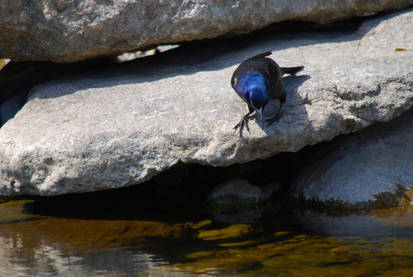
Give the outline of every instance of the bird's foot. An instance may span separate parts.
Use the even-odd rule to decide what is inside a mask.
[[[243,128],[245,127],[250,134],[249,124],[248,126],[249,118],[247,117],[243,117],[238,124],[235,125],[233,129],[236,131],[238,128],[239,130],[239,136],[242,137],[243,137]]]

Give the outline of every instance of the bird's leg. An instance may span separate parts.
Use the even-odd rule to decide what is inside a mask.
[[[242,134],[244,126],[248,131],[249,132],[250,132],[248,124],[249,118],[250,116],[254,111],[255,110],[248,105],[248,109],[249,109],[248,113],[244,115],[241,119],[239,123],[234,126],[234,130],[240,129],[239,134],[240,137],[242,137]]]

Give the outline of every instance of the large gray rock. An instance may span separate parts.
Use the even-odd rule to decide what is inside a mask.
[[[47,83],[36,87],[27,103],[14,119],[8,121],[0,131],[0,194],[5,195],[31,194],[46,195],[93,191],[121,187],[143,182],[179,162],[222,166],[267,158],[283,151],[296,151],[307,145],[329,140],[338,135],[355,131],[379,121],[387,121],[410,109],[413,103],[413,50],[395,52],[395,48],[407,48],[413,44],[413,10],[366,21],[354,32],[299,33],[275,37],[271,34],[248,39],[248,44],[254,39],[254,46],[239,48],[247,42],[237,41],[232,47],[215,45],[199,49],[171,50],[170,54],[163,54],[127,64],[102,73]],[[253,122],[250,123],[251,133],[246,132],[243,140],[232,129],[246,111],[246,106],[230,87],[229,80],[238,63],[249,56],[268,49],[274,50],[272,57],[282,66],[305,65],[301,76],[285,78],[286,89],[289,93],[279,122],[262,128]]]
[[[412,4],[412,0],[379,0],[357,1],[352,0],[296,1],[275,0],[271,1],[247,0],[223,1],[218,0],[202,1],[196,0],[154,1],[102,1],[46,0],[28,1],[4,0],[0,3],[0,57],[6,57],[15,60],[44,60],[60,62],[71,62],[104,55],[112,55],[137,49],[143,49],[161,44],[181,42],[249,32],[266,26],[272,23],[288,20],[314,21],[324,23],[356,16],[371,15],[381,11],[405,7]]]
[[[391,206],[398,204],[398,200],[405,197],[404,193],[413,187],[413,112],[391,122],[378,124],[360,132],[336,140],[329,145],[323,146],[332,150],[322,157],[316,157],[304,170],[294,184],[296,196],[309,200],[314,200],[336,205],[355,207]]]

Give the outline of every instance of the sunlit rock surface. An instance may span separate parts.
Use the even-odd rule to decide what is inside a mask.
[[[315,156],[313,160],[309,163],[296,181],[293,187],[297,196],[305,199],[326,202],[335,202],[360,208],[361,204],[366,205],[370,200],[370,205],[394,206],[398,204],[397,198],[405,198],[404,193],[413,186],[413,113],[409,112],[401,117],[390,122],[375,125],[358,133],[337,139],[330,145],[326,145],[332,150],[323,155]]]
[[[413,10],[402,12],[368,20],[353,32],[343,31],[297,33],[276,35],[270,34],[254,37],[253,44],[249,38],[247,46],[239,41],[223,46],[211,44],[202,48],[177,49],[167,54],[156,55],[92,75],[79,76],[40,85],[34,88],[28,102],[19,113],[0,129],[0,194],[5,195],[31,194],[36,195],[52,195],[93,191],[127,186],[143,182],[179,162],[222,166],[267,158],[283,151],[297,151],[305,146],[332,139],[337,135],[353,132],[380,121],[387,121],[410,109],[413,103],[413,51],[409,48],[413,43]],[[298,76],[285,78],[284,82],[289,93],[279,122],[262,128],[252,121],[250,125],[251,133],[246,132],[242,140],[232,128],[246,112],[246,106],[230,87],[229,81],[236,66],[246,58],[268,49],[273,50],[272,56],[282,66],[304,65],[305,69]]]
[[[343,0],[338,2],[330,0],[320,1],[287,1],[283,0],[269,1],[247,0],[225,1],[184,1],[180,0],[168,1],[157,0],[147,1],[101,1],[45,0],[24,2],[11,0],[2,0],[0,4],[0,56],[17,60],[43,60],[59,62],[71,62],[104,55],[112,55],[156,45],[211,38],[219,36],[250,32],[276,22],[288,20],[313,21],[324,23],[351,17],[371,15],[381,11],[399,9],[412,4],[411,0],[371,0],[365,1]]]

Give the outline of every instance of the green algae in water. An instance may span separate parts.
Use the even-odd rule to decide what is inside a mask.
[[[206,274],[210,276],[387,276],[391,275],[408,276],[413,274],[413,214],[411,206],[373,211],[369,214],[343,217],[330,217],[313,213],[294,214],[287,216],[273,214],[256,222],[237,224],[227,224],[216,221],[208,216],[190,217],[178,220],[165,222],[155,215],[145,216],[145,220],[136,218],[125,220],[120,219],[63,217],[32,213],[26,208],[34,202],[9,201],[0,205],[1,222],[0,227],[0,274],[7,276],[131,276],[199,276]],[[377,235],[368,235],[371,228]],[[357,227],[347,229],[348,225]]]
[[[246,224],[240,224],[236,225],[232,225],[228,227],[220,229],[208,230],[200,230],[198,237],[204,240],[221,240],[236,237],[238,237],[243,234],[247,234],[248,233],[251,226]]]
[[[0,70],[7,64],[8,60],[4,59],[0,59]]]
[[[207,252],[202,255],[190,255],[195,259],[191,262],[179,264],[178,268],[184,272],[206,273],[219,275],[234,272],[239,272],[234,276],[263,276],[259,274],[284,274],[288,276],[372,276],[389,275],[395,272],[401,272],[407,276],[413,272],[413,240],[398,240],[390,243],[383,239],[372,241],[364,239],[348,238],[338,238],[307,235],[299,235],[289,239],[271,243],[262,244],[246,248],[230,248]]]
[[[16,222],[20,222],[24,221],[33,220],[41,218],[40,216],[33,215],[28,213],[24,213],[24,206],[29,203],[30,203],[34,202],[32,200],[10,201],[4,200],[0,202],[0,224],[4,224]]]

